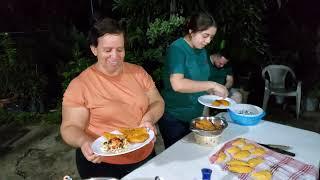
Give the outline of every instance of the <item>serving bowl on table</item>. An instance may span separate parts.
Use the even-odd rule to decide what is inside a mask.
[[[246,126],[250,126],[258,124],[265,115],[265,113],[262,108],[259,107],[254,105],[248,104],[235,104],[228,109],[228,113],[232,121],[233,121],[238,124]]]
[[[212,116],[206,117],[201,116],[203,117],[198,117],[193,119],[191,122],[190,126],[190,130],[193,132],[196,142],[197,143],[201,145],[212,146],[214,146],[218,144],[219,138],[224,130],[228,125],[227,121],[222,117],[216,117]],[[214,128],[210,130],[201,128],[198,127],[197,124],[199,121],[207,121],[212,124]]]

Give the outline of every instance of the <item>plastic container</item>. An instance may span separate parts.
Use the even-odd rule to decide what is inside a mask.
[[[232,121],[238,124],[246,126],[250,126],[258,124],[265,115],[265,113],[262,108],[259,107],[254,105],[248,104],[237,104],[232,106],[228,109],[228,113]]]

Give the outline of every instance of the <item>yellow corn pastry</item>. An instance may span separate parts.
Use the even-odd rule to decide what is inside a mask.
[[[247,166],[235,165],[231,165],[233,166],[228,166],[229,171],[237,173],[250,173],[253,169],[251,167]]]
[[[228,149],[227,150],[228,153],[230,154],[234,154],[240,151],[240,148],[236,146],[233,146]]]
[[[266,152],[267,151],[263,148],[260,147],[258,148],[253,149],[252,154],[257,156],[261,156],[265,154]]]
[[[258,172],[252,173],[252,177],[256,180],[270,180],[272,179],[272,175],[270,171],[268,170],[262,170],[264,171],[260,171]]]
[[[236,159],[240,159],[241,160],[247,158],[249,155],[250,157],[250,152],[247,150],[240,150],[242,151],[237,151],[239,152],[235,153],[233,157]]]
[[[261,163],[265,162],[264,161],[264,159],[260,157],[256,157],[258,158],[253,158],[249,160],[248,161],[249,166],[253,168],[260,164]]]
[[[229,161],[226,163],[226,164],[230,166],[238,165],[243,166],[249,166],[249,164],[247,162],[239,160],[233,159]]]
[[[216,161],[218,163],[223,162],[226,158],[227,157],[225,153],[224,152],[220,152]]]
[[[255,148],[256,146],[253,144],[246,144],[240,149],[245,150],[250,150]]]
[[[244,146],[242,145],[246,144],[245,140],[241,138],[242,139],[239,139],[233,142],[232,145],[235,146]]]

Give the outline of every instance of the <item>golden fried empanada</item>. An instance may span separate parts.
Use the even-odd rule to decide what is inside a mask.
[[[255,148],[256,146],[253,144],[244,144],[242,148],[240,149],[245,150],[250,150]]]
[[[232,166],[228,166],[229,171],[237,173],[249,173],[253,170],[252,168],[248,166],[234,165]]]
[[[231,104],[226,100],[220,99],[222,100],[216,100],[211,103],[213,106],[228,106]]]
[[[236,146],[233,146],[226,150],[228,153],[233,155],[234,154],[241,150],[240,148]]]
[[[212,131],[216,129],[215,128],[212,122],[208,120],[204,120],[206,119],[202,120],[199,120],[195,121],[195,127],[202,130]]]
[[[229,161],[226,163],[226,164],[230,166],[238,165],[243,166],[249,166],[249,164],[247,162],[239,160],[233,159]]]
[[[236,159],[240,159],[241,160],[247,158],[249,155],[250,157],[250,152],[247,150],[240,150],[242,151],[237,151],[239,152],[235,153],[233,157]]]
[[[265,154],[266,152],[264,148],[258,147],[260,148],[257,148],[253,149],[252,154],[257,156],[261,156]]]
[[[124,135],[128,141],[128,142],[133,143],[141,143],[146,141],[149,137],[149,136],[148,132],[146,128],[123,128],[119,129],[119,131],[124,134]]]
[[[233,142],[232,145],[235,146],[241,146],[245,144],[246,144],[245,140],[241,138],[242,139],[239,139]]]
[[[121,138],[121,139],[125,138],[125,136],[120,134],[115,134],[108,132],[104,132],[103,135],[105,138],[109,140],[109,139],[116,138]]]
[[[252,173],[252,177],[256,180],[270,180],[272,179],[272,175],[270,171],[268,170],[262,170],[264,171],[260,171],[258,172]]]
[[[211,104],[214,106],[220,106],[220,102],[217,100],[213,101]]]
[[[224,152],[220,152],[216,161],[218,163],[223,162],[226,158],[227,157],[225,153]]]
[[[259,164],[265,161],[264,160],[264,159],[260,157],[256,157],[258,158],[253,158],[249,160],[248,161],[249,166],[253,168],[257,166]]]

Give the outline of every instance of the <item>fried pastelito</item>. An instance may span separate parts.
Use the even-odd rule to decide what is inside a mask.
[[[222,100],[216,100],[211,103],[213,106],[228,106],[231,104],[226,100],[220,99]]]
[[[120,128],[119,131],[127,138],[128,142],[133,143],[141,143],[145,141],[149,138],[149,134],[146,128],[142,128],[143,127],[139,128]]]

